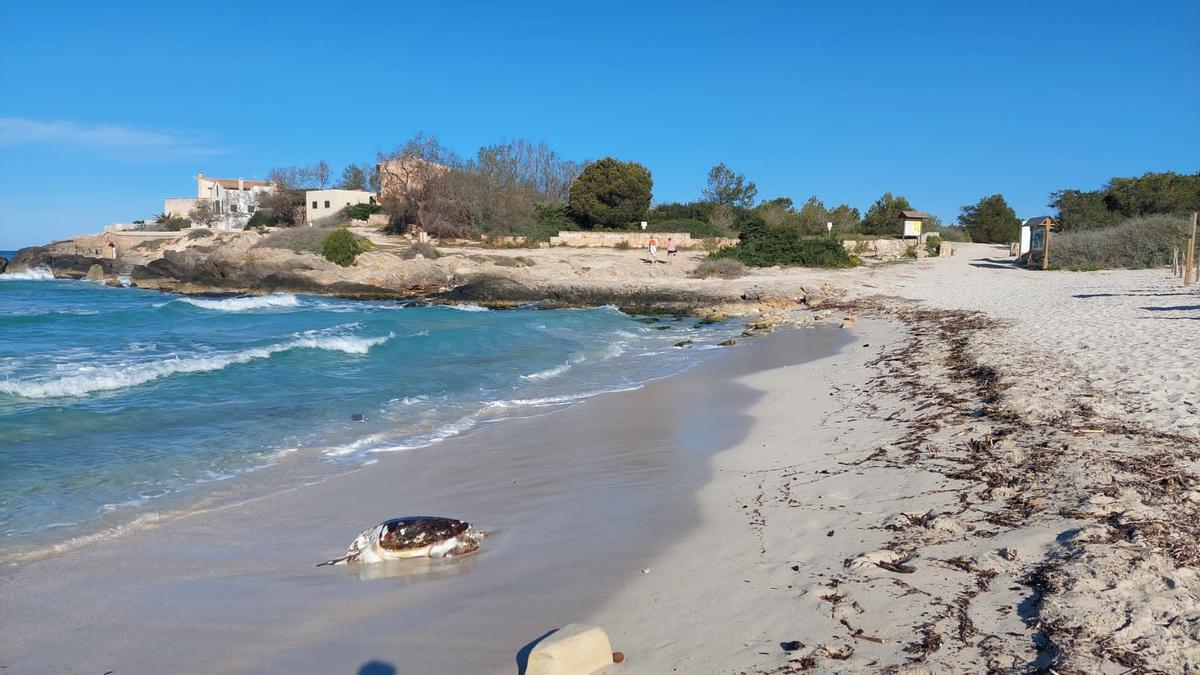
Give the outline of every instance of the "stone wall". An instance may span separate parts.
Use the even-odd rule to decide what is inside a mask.
[[[884,260],[892,260],[906,257],[909,247],[918,245],[916,239],[891,239],[861,240],[844,240],[843,245],[848,252],[859,257],[874,257]]]
[[[646,248],[651,238],[657,239],[660,249],[665,250],[668,238],[673,238],[679,249],[704,249],[707,242],[713,242],[717,248],[735,245],[738,240],[725,238],[713,239],[693,239],[689,233],[649,232],[634,231],[628,232],[600,232],[560,231],[557,237],[550,237],[550,246],[557,246],[592,248],[614,248],[623,242],[632,248]]]

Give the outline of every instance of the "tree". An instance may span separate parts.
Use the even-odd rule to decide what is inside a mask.
[[[894,196],[889,192],[883,195],[868,209],[867,213],[860,226],[860,231],[865,234],[880,235],[902,235],[902,211],[913,209],[906,198],[902,196]]]
[[[624,162],[608,157],[588,165],[571,185],[569,192],[569,206],[573,217],[586,227],[625,227],[643,219],[647,212],[651,198],[653,182],[650,172],[642,165],[634,162]]]
[[[214,210],[212,202],[206,198],[198,200],[190,211],[188,217],[191,222],[205,227],[209,227],[219,219],[219,214]]]
[[[329,184],[331,176],[331,169],[327,162],[320,160],[312,168],[312,175],[316,183],[321,189],[325,189]]]
[[[994,194],[980,199],[976,204],[963,206],[959,221],[971,235],[971,241],[985,243],[1007,243],[1018,240],[1020,233],[1020,223],[1014,211],[1000,194]]]
[[[747,182],[743,174],[733,172],[723,162],[711,167],[707,180],[707,185],[702,192],[703,197],[710,201],[737,207],[749,208],[753,203],[757,193],[757,188],[754,182]]]
[[[350,164],[344,168],[341,177],[337,186],[339,189],[352,190],[367,190],[368,175],[364,168],[354,164]]]

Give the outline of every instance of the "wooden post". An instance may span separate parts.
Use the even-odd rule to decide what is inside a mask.
[[[1045,227],[1045,233],[1043,247],[1043,251],[1042,270],[1047,270],[1048,268],[1049,251],[1050,247],[1051,227],[1048,223]]]
[[[1184,286],[1190,286],[1192,281],[1195,264],[1195,251],[1197,228],[1197,212],[1193,212],[1192,219],[1191,235],[1188,240],[1185,255]]]
[[[1171,264],[1172,276],[1177,276],[1178,268],[1178,249],[1173,247],[1172,256],[1172,260]]]

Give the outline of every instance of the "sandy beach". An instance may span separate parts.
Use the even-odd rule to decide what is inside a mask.
[[[484,427],[431,449],[395,454],[354,472],[320,480],[302,464],[282,468],[255,499],[160,524],[38,562],[10,565],[0,580],[0,663],[13,672],[353,672],[367,665],[415,673],[515,672],[520,647],[560,625],[580,621],[601,624],[628,659],[611,673],[1135,671],[1189,672],[1200,664],[1198,421],[1195,352],[1188,338],[1197,298],[1162,271],[1030,274],[1011,268],[995,247],[964,246],[955,257],[882,265],[836,277],[846,294],[820,310],[795,310],[816,324],[743,340],[697,368],[633,391],[598,396],[561,412]],[[388,517],[417,512],[457,516],[496,532],[476,556],[436,563],[374,568],[314,568],[314,563],[337,554],[360,529]]]

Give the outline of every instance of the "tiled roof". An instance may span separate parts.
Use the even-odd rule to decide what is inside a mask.
[[[923,219],[927,219],[931,217],[929,213],[918,211],[906,210],[902,211],[902,215],[906,218]]]
[[[233,190],[239,189],[239,179],[222,179],[205,177],[202,179],[216,184],[223,188]],[[246,188],[255,187],[267,187],[272,184],[267,181],[243,180],[242,183]]]

